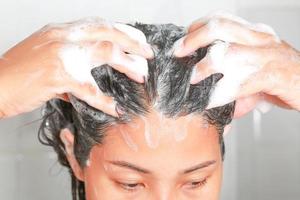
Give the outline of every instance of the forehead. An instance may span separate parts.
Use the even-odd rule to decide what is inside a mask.
[[[208,124],[198,115],[191,115],[178,118],[166,118],[157,113],[152,113],[144,117],[140,117],[127,124],[119,124],[107,130],[105,138],[102,144],[98,146],[99,150],[104,151],[107,157],[120,159],[137,160],[136,162],[154,159],[151,161],[156,162],[156,159],[160,159],[168,157],[169,161],[173,155],[174,162],[180,158],[195,160],[195,158],[203,157],[203,159],[214,159],[218,160],[221,155],[220,153],[219,136],[214,126]]]

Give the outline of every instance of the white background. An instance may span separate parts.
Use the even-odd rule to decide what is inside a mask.
[[[92,16],[98,16],[115,21],[129,22],[138,21],[150,23],[174,23],[180,25],[187,25],[196,19],[212,11],[221,9],[235,13],[251,21],[267,23],[274,27],[281,37],[289,42],[295,47],[300,49],[300,0],[226,0],[211,0],[207,1],[195,0],[109,0],[105,1],[101,0],[53,0],[49,1],[25,0],[0,0],[0,55],[12,46],[30,34],[48,23],[70,21],[83,17]],[[287,111],[276,108],[262,116],[261,125],[254,126],[253,113],[234,122],[234,128],[226,139],[227,148],[222,200],[300,200],[300,114],[294,111]],[[0,200],[64,200],[71,199],[70,190],[70,181],[66,172],[56,161],[56,156],[50,148],[42,146],[37,139],[37,130],[40,123],[40,110],[26,114],[10,119],[0,121]]]

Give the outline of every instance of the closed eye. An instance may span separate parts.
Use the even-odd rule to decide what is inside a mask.
[[[125,190],[132,192],[136,191],[145,187],[146,186],[142,183],[131,183],[117,182],[118,185]]]

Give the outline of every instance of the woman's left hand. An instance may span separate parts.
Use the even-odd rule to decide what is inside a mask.
[[[240,18],[229,14],[220,13],[211,16],[203,18],[195,22],[189,27],[187,35],[177,42],[176,48],[174,54],[178,57],[183,57],[189,55],[199,48],[211,45],[205,58],[200,61],[195,68],[195,72],[191,78],[192,85],[200,81],[214,73],[220,72],[224,74],[222,85],[216,86],[215,90],[213,94],[215,102],[210,102],[209,108],[223,105],[231,101],[236,100],[235,118],[240,117],[253,110],[260,101],[264,100],[284,108],[293,109],[300,111],[300,53],[285,42],[279,39],[271,27],[263,24],[252,24]],[[227,89],[224,85],[230,86]],[[237,88],[236,92],[233,88]]]

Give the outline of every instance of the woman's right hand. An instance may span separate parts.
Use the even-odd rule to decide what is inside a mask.
[[[48,25],[30,36],[12,48],[1,57],[0,64],[0,117],[9,117],[33,110],[52,98],[60,98],[68,101],[67,94],[70,93],[86,102],[90,105],[107,113],[116,116],[115,104],[112,98],[104,95],[94,83],[90,79],[91,66],[84,66],[84,64],[93,64],[94,67],[107,64],[138,82],[143,82],[143,74],[137,72],[146,71],[136,68],[145,67],[139,65],[141,59],[145,60],[143,63],[147,63],[145,57],[150,59],[153,55],[151,48],[145,41],[137,40],[125,32],[128,27],[123,27],[127,25],[108,24],[105,20],[95,18],[63,24]],[[62,53],[63,49],[69,49],[69,57],[65,61]],[[81,56],[89,63],[74,63],[74,60],[82,61],[76,56]],[[141,36],[141,32],[135,30],[131,27],[130,31]]]

